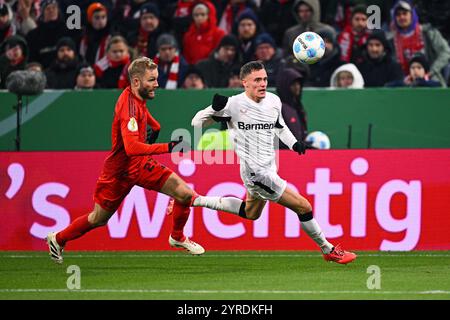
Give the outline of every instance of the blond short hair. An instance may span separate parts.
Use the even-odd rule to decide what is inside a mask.
[[[134,60],[133,60],[131,64],[129,65],[128,70],[129,78],[131,79],[136,76],[138,77],[142,77],[147,69],[152,70],[156,69],[158,65],[154,63],[153,60],[147,57],[140,57]]]
[[[124,44],[128,47],[128,43],[126,39],[123,37],[119,35],[117,35],[112,37],[108,40],[106,51],[109,51],[112,45],[119,43],[123,43]]]

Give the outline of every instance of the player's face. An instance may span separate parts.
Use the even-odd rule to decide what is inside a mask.
[[[158,69],[154,69],[150,70],[148,68],[145,72],[144,76],[140,79],[139,80],[139,87],[138,91],[140,96],[144,99],[153,99],[155,96],[155,91],[159,86],[157,79],[158,77]]]
[[[248,96],[255,101],[259,102],[266,96],[267,82],[267,74],[265,68],[260,70],[256,70],[252,72],[243,79],[243,85]]]

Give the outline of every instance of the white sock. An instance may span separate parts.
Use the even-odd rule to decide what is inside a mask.
[[[310,238],[318,244],[324,254],[326,254],[330,253],[334,246],[326,240],[326,239],[319,225],[316,220],[313,218],[311,220],[305,221],[301,221],[300,220],[302,229],[308,234]]]
[[[206,207],[211,209],[224,211],[238,215],[242,204],[244,200],[234,197],[227,197],[205,196],[199,196],[193,201],[193,206],[197,206]]]

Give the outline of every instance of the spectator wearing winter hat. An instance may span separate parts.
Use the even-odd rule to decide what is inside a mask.
[[[76,80],[75,90],[90,90],[96,88],[96,79],[94,69],[88,64],[86,63],[82,63],[78,68],[78,70]]]
[[[152,58],[155,56],[158,50],[157,43],[157,39],[163,32],[164,28],[160,19],[160,12],[157,6],[152,3],[147,3],[142,6],[140,10],[139,27],[131,32],[127,38],[130,40],[130,46],[136,50],[139,56],[146,56]]]
[[[362,61],[363,57],[362,57],[365,44],[370,33],[367,27],[367,9],[365,5],[358,5],[353,8],[351,18],[351,24],[345,27],[338,37],[338,42],[340,47],[341,55],[341,60],[347,62],[358,63]]]
[[[16,34],[16,28],[14,24],[12,23],[13,17],[13,12],[9,4],[2,1],[0,3],[0,44],[2,43],[8,38]]]
[[[365,87],[383,87],[386,83],[403,79],[403,73],[400,65],[392,58],[390,46],[386,39],[384,32],[380,30],[374,32],[368,37],[363,54],[363,61],[357,65],[357,66],[364,78]]]
[[[104,5],[98,2],[91,3],[87,10],[87,25],[84,30],[80,45],[80,54],[83,59],[92,65],[104,57],[106,53],[106,47],[111,35],[111,28],[108,19],[108,10]]]
[[[185,77],[185,79],[182,88],[187,89],[202,89],[206,88],[203,77],[200,71],[194,66],[189,66],[186,72]]]
[[[201,60],[206,59],[217,46],[224,35],[224,31],[217,27],[216,10],[213,4],[208,1],[201,0],[192,7],[192,13],[193,21],[188,30],[183,37],[183,55],[189,64],[195,64]]]
[[[396,3],[391,11],[392,17],[391,28],[391,32],[388,37],[394,42],[395,55],[402,68],[404,75],[410,74],[409,66],[409,62],[413,55],[418,52],[423,53],[431,65],[429,73],[432,79],[441,82],[444,86],[445,82],[442,73],[442,69],[448,66],[450,57],[450,47],[439,31],[428,24],[421,25],[415,9],[409,1],[401,0]]]
[[[94,65],[94,69],[97,79],[99,87],[106,88],[116,88],[123,87],[118,84],[120,79],[123,81],[123,75],[126,74],[126,69],[131,59],[131,56],[127,41],[121,36],[113,36],[107,44],[107,52],[105,56]]]
[[[20,70],[24,70],[27,63],[28,55],[28,49],[27,44],[25,39],[17,35],[9,37],[2,43],[0,52],[1,51],[5,53],[0,56],[0,89],[4,89],[8,75],[14,71]]]
[[[333,89],[364,89],[364,81],[362,76],[360,72],[354,64],[349,63],[341,66],[333,72],[330,81],[330,87]]]
[[[310,75],[305,79],[304,86],[307,87],[328,87],[330,83],[331,76],[336,69],[346,63],[340,59],[340,49],[338,44],[336,38],[335,34],[326,29],[318,32],[324,41],[325,45],[325,52],[323,57],[316,64],[309,65]]]
[[[258,18],[254,11],[250,9],[246,9],[240,13],[237,19],[234,32],[237,36],[239,40],[240,46],[239,44],[240,53],[242,60],[244,64],[252,60],[254,56],[255,50],[255,40],[258,35],[263,31]]]
[[[312,31],[317,33],[320,30],[328,29],[331,32],[335,33],[334,29],[330,26],[326,24],[320,22],[321,13],[319,0],[296,0],[292,8],[293,14],[298,24],[288,29],[287,29],[283,37],[283,45],[284,55],[286,56],[290,54],[292,50],[293,43],[297,36],[306,31]]]
[[[113,28],[114,34],[118,33],[124,36],[128,37],[134,30],[138,30],[140,22],[141,9],[149,3],[156,1],[142,0],[116,0],[112,12],[112,18],[111,20],[115,23]]]
[[[387,87],[444,87],[439,81],[431,80],[429,76],[430,66],[424,54],[420,53],[416,53],[409,62],[409,74],[402,80],[393,81],[386,84]]]
[[[41,63],[44,68],[48,68],[56,58],[56,44],[58,40],[64,37],[71,37],[78,44],[80,36],[80,31],[76,29],[72,30],[67,29],[63,13],[59,10],[58,0],[43,0],[41,3],[41,14],[38,20],[38,26],[27,34],[26,38],[30,51],[30,56],[29,60]]]
[[[234,35],[230,34],[223,37],[217,49],[206,59],[202,60],[196,65],[203,76],[207,87],[212,88],[224,88],[228,87],[228,79],[230,74],[233,69],[242,67],[238,51],[239,49],[239,43],[237,39]]]
[[[174,36],[170,34],[166,33],[160,35],[157,40],[158,53],[156,55],[153,60],[158,66],[158,83],[161,88],[170,89],[175,89],[181,87],[184,81],[185,75],[188,65],[184,58],[180,54],[178,50],[178,45]]]
[[[56,46],[57,50],[57,58],[45,72],[47,79],[47,88],[54,89],[71,89],[75,87],[79,61],[76,52],[76,44],[70,37],[63,37],[58,41]]]
[[[274,39],[267,33],[261,33],[256,37],[255,42],[255,56],[256,60],[262,61],[265,67],[267,73],[268,79],[268,87],[275,87],[276,83],[276,79],[282,60],[282,50],[277,48]]]
[[[233,29],[239,15],[242,11],[248,8],[256,12],[257,6],[254,0],[229,0],[227,1],[216,1],[218,7],[219,17],[220,15],[219,24],[219,28],[225,31],[226,34],[229,34],[233,32]],[[222,6],[220,3],[222,2]]]

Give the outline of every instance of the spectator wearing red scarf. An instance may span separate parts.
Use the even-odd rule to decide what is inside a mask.
[[[83,58],[86,61],[90,64],[94,64],[105,56],[107,44],[110,38],[110,26],[108,22],[108,12],[106,7],[102,3],[96,2],[90,5],[87,10],[87,17],[88,23],[83,33],[80,45],[80,54]]]
[[[156,43],[157,39],[163,32],[164,28],[160,19],[160,12],[158,8],[155,4],[151,3],[146,3],[140,8],[139,28],[138,28],[129,34],[128,38],[130,42],[130,46],[134,48],[139,56],[146,56],[152,58],[155,56],[158,50]]]
[[[351,25],[345,27],[338,37],[338,43],[340,47],[341,53],[341,60],[345,62],[359,63],[363,61],[363,56],[364,46],[370,33],[367,27],[367,14],[365,5],[359,5],[354,7],[351,18]]]
[[[213,4],[208,1],[200,1],[192,7],[192,12],[193,21],[183,38],[183,55],[188,63],[189,64],[194,64],[203,59],[206,59],[210,54],[217,47],[225,33],[223,30],[217,27],[216,10]]]
[[[401,0],[396,3],[391,11],[392,16],[391,31],[390,38],[392,38],[394,45],[396,57],[402,68],[405,75],[409,75],[409,62],[416,52],[423,53],[431,65],[429,73],[432,79],[440,82],[441,84],[445,85],[445,80],[442,74],[442,69],[449,65],[450,55],[450,47],[439,31],[428,24],[420,25],[416,11],[409,1]]]
[[[103,88],[120,88],[119,80],[124,70],[128,65],[130,61],[130,55],[128,45],[126,41],[123,37],[119,36],[112,37],[107,46],[107,54],[102,59],[97,62],[94,66],[95,73],[99,83],[99,86]]]
[[[225,7],[219,10],[220,18],[218,26],[228,34],[232,32],[235,24],[240,13],[247,8],[249,8],[255,11],[257,10],[256,4],[251,0],[229,0],[225,2]]]
[[[158,83],[160,88],[169,89],[176,89],[182,86],[188,65],[183,57],[178,53],[178,45],[174,36],[166,33],[160,35],[157,40],[158,52],[153,60],[158,66]]]

